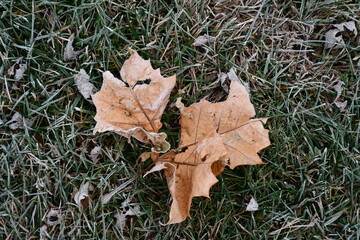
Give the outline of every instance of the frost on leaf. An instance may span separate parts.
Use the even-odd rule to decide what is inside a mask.
[[[232,169],[240,165],[247,165],[264,164],[256,152],[270,145],[268,131],[263,126],[267,119],[253,119],[255,116],[255,111],[245,87],[236,81],[232,81],[230,86],[229,95],[226,101],[217,103],[211,103],[203,99],[198,103],[192,105],[181,110],[181,133],[180,148],[187,149],[183,152],[176,154],[174,158],[163,160],[161,155],[153,168],[164,169],[169,189],[173,199],[171,207],[169,224],[183,222],[189,214],[192,198],[199,196],[209,197],[209,189],[218,181],[216,177],[223,171],[225,166],[229,166]],[[157,166],[162,163],[164,166]]]
[[[117,79],[109,71],[103,72],[103,84],[100,91],[93,95],[93,101],[96,106],[97,112],[95,119],[97,123],[94,130],[94,133],[98,132],[113,131],[127,138],[134,137],[140,141],[146,143],[150,143],[153,147],[152,151],[159,152],[165,152],[171,147],[166,141],[166,133],[157,133],[162,126],[161,120],[162,114],[169,100],[169,96],[176,82],[176,75],[166,78],[162,77],[159,69],[154,70],[151,65],[150,60],[145,60],[140,57],[136,51],[130,50],[131,56],[124,64],[120,72],[122,80]]]

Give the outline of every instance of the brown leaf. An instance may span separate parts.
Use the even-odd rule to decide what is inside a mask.
[[[104,80],[101,90],[92,97],[98,111],[95,117],[97,123],[93,132],[98,132],[113,131],[125,137],[129,138],[132,136],[144,143],[151,143],[154,147],[151,151],[158,152],[165,152],[171,147],[166,141],[166,133],[157,133],[162,126],[161,119],[162,114],[169,100],[169,96],[176,82],[176,75],[166,78],[162,77],[159,69],[154,70],[151,65],[150,60],[145,60],[140,57],[136,51],[130,50],[131,56],[124,64],[121,70],[121,74],[122,80],[117,79],[108,71],[104,72],[103,76]],[[143,83],[150,79],[150,83]]]
[[[232,169],[239,165],[251,165],[264,163],[256,153],[269,145],[268,130],[264,129],[263,124],[267,120],[263,119],[253,119],[255,112],[254,108],[250,101],[249,95],[244,86],[236,81],[232,81],[230,87],[230,92],[226,101],[218,103],[211,103],[203,99],[198,103],[182,109],[180,122],[181,126],[181,135],[180,148],[187,148],[185,152],[180,153],[175,156],[173,160],[162,161],[160,156],[157,164],[164,162],[172,162],[164,168],[170,192],[173,198],[173,202],[171,207],[169,224],[181,222],[185,220],[189,215],[190,206],[193,197],[202,196],[209,197],[209,191],[211,186],[217,182],[216,176],[221,173],[227,164]]]

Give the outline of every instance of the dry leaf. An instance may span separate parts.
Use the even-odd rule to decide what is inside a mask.
[[[118,193],[120,191],[126,187],[132,182],[136,179],[134,178],[132,178],[128,180],[119,186],[109,193],[104,195],[103,196],[101,200],[102,204],[108,204],[112,197]]]
[[[26,125],[28,128],[31,124],[31,120],[28,119],[23,117],[19,112],[15,112],[15,113],[10,121],[7,122],[7,125],[8,123],[10,129],[14,130],[19,129],[23,129]]]
[[[145,60],[140,57],[136,51],[130,50],[131,56],[124,64],[121,70],[121,74],[122,80],[117,79],[108,71],[103,74],[104,81],[101,90],[92,97],[97,110],[95,118],[97,122],[93,133],[100,132],[113,131],[127,138],[134,137],[140,141],[146,143],[150,143],[154,146],[152,151],[159,152],[165,152],[171,147],[166,141],[166,133],[157,133],[162,126],[161,119],[162,114],[169,100],[169,96],[176,82],[176,75],[166,78],[162,77],[159,69],[154,70],[151,65],[150,60]],[[150,83],[143,82],[150,79]]]
[[[62,215],[59,209],[52,209],[47,213],[46,218],[46,222],[47,226],[54,226],[60,224],[62,219]]]
[[[222,73],[218,74],[218,79],[223,89],[226,93],[229,93],[229,88],[227,84],[226,83],[227,78],[228,80],[228,75],[226,73],[220,72]]]
[[[358,33],[354,21],[349,21],[351,22],[346,22],[339,24],[334,24],[333,26],[334,28],[330,30],[325,33],[325,41],[326,41],[325,45],[325,49],[334,48],[334,49],[343,48],[345,43],[343,38],[356,37]]]
[[[334,105],[340,109],[340,111],[344,111],[347,105],[347,101],[342,101],[344,100],[339,99],[343,90],[343,88],[342,86],[346,83],[342,82],[344,81],[338,80],[337,84],[333,86],[334,90],[336,91],[337,95],[333,103],[336,104]]]
[[[39,239],[42,240],[47,240],[49,235],[47,231],[47,228],[49,228],[45,225],[43,225],[39,230]]]
[[[198,103],[182,109],[180,122],[181,126],[181,135],[180,148],[186,148],[185,152],[176,154],[175,158],[169,158],[165,160],[160,157],[156,162],[155,168],[164,168],[158,164],[166,165],[165,172],[170,192],[173,198],[171,207],[169,224],[181,222],[188,217],[192,198],[198,196],[202,196],[209,197],[209,193],[210,187],[218,181],[216,176],[220,174],[227,164],[232,169],[240,165],[251,165],[263,163],[256,152],[270,145],[268,134],[268,130],[264,129],[263,124],[267,119],[253,119],[255,112],[254,108],[250,101],[249,95],[245,87],[237,81],[232,81],[230,87],[230,92],[226,101],[217,103],[211,103],[203,99]]]
[[[142,214],[140,211],[140,207],[141,206],[137,205],[133,207],[126,204],[128,203],[124,202],[123,201],[122,207],[124,210],[120,211],[117,212],[114,217],[116,218],[116,226],[121,230],[123,230],[125,228],[126,222],[126,217],[129,216],[138,216]],[[124,209],[128,209],[126,210]]]
[[[93,191],[94,189],[94,188],[90,182],[86,182],[85,184],[81,185],[80,189],[78,190],[74,196],[74,200],[75,202],[79,207],[82,211],[85,211],[89,205],[91,200],[89,192]]]
[[[252,197],[249,203],[246,208],[246,211],[257,211],[259,206],[255,199]]]
[[[75,84],[76,84],[78,89],[85,99],[89,100],[91,97],[95,92],[94,86],[93,84],[89,82],[90,77],[86,72],[84,69],[80,69],[80,70],[79,74],[74,75]]]
[[[97,163],[98,159],[98,155],[99,156],[101,152],[101,147],[99,146],[97,146],[93,148],[88,156],[89,156],[89,158],[94,162],[92,163]]]
[[[72,45],[75,38],[75,34],[74,33],[69,37],[68,42],[65,48],[64,53],[64,60],[67,61],[76,60],[76,58],[85,50],[75,51],[73,46]]]
[[[195,42],[191,45],[196,46],[201,46],[206,45],[206,44],[215,42],[215,37],[214,37],[207,35],[202,35],[204,36],[200,36],[195,39]]]
[[[19,60],[8,70],[8,74],[11,78],[13,76],[15,80],[21,80],[24,76],[25,71],[27,70],[27,64],[25,63],[21,63],[21,60]]]

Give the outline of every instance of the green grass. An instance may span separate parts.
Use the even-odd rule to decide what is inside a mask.
[[[131,1],[91,0],[85,1],[5,0],[0,3],[0,79],[2,93],[0,97],[1,114],[0,139],[0,239],[39,239],[39,230],[46,214],[53,207],[60,207],[63,217],[60,225],[47,228],[51,239],[359,239],[360,166],[359,162],[360,114],[359,81],[360,77],[359,48],[357,39],[350,39],[344,49],[324,51],[324,35],[332,23],[355,20],[359,28],[360,5],[354,1],[277,0],[273,1],[226,1],[218,4],[214,1],[195,1],[190,5],[182,5],[180,1],[167,0]],[[169,76],[177,73],[178,81],[163,119],[165,130],[173,147],[178,147],[179,129],[179,112],[174,106],[175,98],[182,96],[187,106],[205,97],[212,101],[224,100],[226,95],[217,79],[217,74],[235,68],[242,81],[248,84],[258,117],[270,117],[268,125],[272,145],[260,152],[261,158],[268,164],[259,166],[241,166],[232,171],[228,169],[218,177],[220,181],[211,190],[211,198],[194,198],[191,213],[192,218],[180,224],[165,226],[159,224],[167,222],[171,200],[163,173],[157,173],[144,178],[139,175],[150,163],[140,163],[138,156],[149,148],[132,139],[130,143],[118,135],[110,132],[93,135],[95,107],[83,98],[77,89],[72,76],[83,67],[91,77],[91,82],[99,89],[102,83],[101,71],[109,70],[117,76],[123,63],[127,58],[127,46],[136,49],[143,58],[150,58],[154,67],[160,67],[163,75]],[[73,189],[90,180],[96,187],[91,206],[82,214],[71,197]],[[123,233],[115,225],[114,215],[127,198],[140,205],[143,215],[129,218]],[[66,62],[62,57],[70,33],[76,33],[75,50],[87,49],[76,61]],[[19,59],[26,61],[28,68],[23,79],[18,81],[6,75],[8,69]],[[108,205],[101,206],[100,198],[133,176],[137,176],[135,181],[116,195]],[[16,111],[32,121],[31,126],[11,131],[7,123]],[[349,102],[343,112],[332,103],[337,95],[333,87],[338,79],[344,82],[340,100]],[[216,37],[216,42],[204,47],[193,47],[194,38],[204,34]],[[93,164],[87,155],[94,146],[102,146],[102,154],[98,163]],[[257,212],[246,212],[245,208],[252,196],[256,199],[260,206]]]

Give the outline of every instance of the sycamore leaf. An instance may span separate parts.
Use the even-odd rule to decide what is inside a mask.
[[[177,154],[172,158],[164,160],[161,155],[153,168],[160,169],[164,169],[168,184],[169,189],[173,199],[170,212],[170,219],[168,224],[183,222],[189,215],[192,198],[198,196],[202,196],[209,197],[209,191],[212,185],[218,181],[216,177],[223,171],[226,164],[232,169],[240,165],[246,165],[263,164],[262,160],[258,156],[257,152],[269,145],[268,130],[264,129],[263,124],[267,121],[264,119],[253,119],[255,112],[254,108],[250,101],[249,95],[244,86],[237,81],[231,81],[229,96],[226,101],[217,103],[211,103],[203,99],[198,103],[192,105],[181,110],[181,135],[180,148],[186,148],[185,152]],[[162,163],[164,166],[157,166]],[[163,162],[167,162],[166,166]]]
[[[136,51],[130,50],[131,56],[124,64],[120,72],[122,80],[117,79],[108,71],[104,72],[103,76],[104,80],[100,91],[93,95],[93,100],[97,110],[95,118],[97,122],[93,133],[98,132],[113,131],[127,138],[134,137],[140,141],[146,143],[150,143],[154,146],[152,151],[157,152],[165,152],[171,147],[166,141],[166,133],[157,133],[162,126],[161,119],[164,110],[169,100],[169,96],[176,82],[176,75],[166,78],[162,77],[159,69],[154,70],[151,65],[150,60],[145,60],[140,57]],[[146,83],[149,79],[150,83]]]

